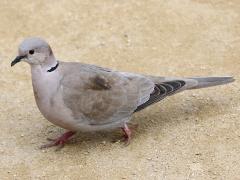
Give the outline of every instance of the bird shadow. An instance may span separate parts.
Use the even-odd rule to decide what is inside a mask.
[[[191,98],[190,100],[184,100],[180,103],[178,100],[177,103],[171,103],[162,102],[158,104],[154,105],[156,107],[150,107],[146,110],[144,110],[135,115],[132,120],[134,124],[140,124],[134,134],[135,139],[139,138],[138,137],[150,132],[154,129],[155,130],[161,131],[166,124],[174,122],[175,123],[186,123],[186,121],[193,121],[196,123],[200,123],[197,121],[203,121],[208,118],[224,113],[222,110],[224,107],[224,111],[226,111],[227,104],[226,102],[226,107],[220,102],[215,98],[210,99],[206,100],[206,99]],[[87,133],[79,132],[77,139],[76,137],[77,144],[80,142],[98,143],[105,142],[111,142],[118,141],[122,135],[121,130],[112,130],[114,131],[101,132]],[[176,98],[179,100],[179,97]]]

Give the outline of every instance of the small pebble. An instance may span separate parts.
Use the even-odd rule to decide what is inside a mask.
[[[88,155],[90,153],[87,151],[83,153],[85,154],[83,155]]]
[[[120,143],[121,141],[122,140],[118,140],[113,143]]]

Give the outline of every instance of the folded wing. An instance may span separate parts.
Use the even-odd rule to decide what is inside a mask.
[[[130,117],[137,107],[149,100],[151,94],[154,90],[154,83],[149,79],[143,76],[127,73],[123,73],[111,71],[105,71],[104,69],[92,66],[90,68],[86,65],[82,65],[75,64],[76,67],[70,68],[66,68],[73,70],[70,72],[63,72],[63,78],[61,82],[63,98],[65,105],[71,110],[72,114],[75,119],[84,119],[88,122],[93,125],[101,125],[120,121]]]

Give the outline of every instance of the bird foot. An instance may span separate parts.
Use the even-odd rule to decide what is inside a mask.
[[[126,147],[127,146],[130,144],[132,132],[131,133],[131,128],[130,130],[127,124],[124,124],[124,127],[121,128],[124,133],[124,136],[123,136]]]
[[[70,139],[68,138],[71,138],[76,132],[69,131],[63,134],[59,137],[55,139],[47,138],[48,141],[52,141],[49,143],[41,146],[40,149],[43,149],[55,146],[57,146],[59,147],[55,150],[60,150],[63,146],[64,148],[65,143]]]

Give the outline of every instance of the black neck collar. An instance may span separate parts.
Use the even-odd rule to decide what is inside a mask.
[[[52,67],[48,70],[47,71],[47,72],[51,72],[57,69],[57,68],[59,64],[58,60],[57,63],[54,67]]]

